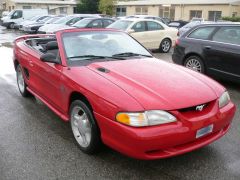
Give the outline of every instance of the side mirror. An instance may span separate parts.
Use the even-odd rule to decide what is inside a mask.
[[[133,29],[131,29],[127,31],[129,34],[134,33],[136,31]]]
[[[53,53],[47,53],[42,55],[41,54],[40,60],[44,62],[47,62],[56,64],[60,64],[60,62]]]

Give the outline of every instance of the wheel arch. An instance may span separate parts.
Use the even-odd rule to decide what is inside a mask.
[[[14,67],[16,72],[16,70],[18,65],[20,64],[18,60],[16,59],[14,59]]]
[[[91,104],[87,97],[81,93],[77,91],[73,91],[73,93],[72,91],[69,97],[68,110],[69,113],[70,109],[71,103],[76,100],[80,100],[84,102],[90,109],[92,112],[93,110],[92,106]]]
[[[184,57],[182,62],[183,64],[181,65],[185,65],[184,64],[188,57],[189,58],[191,56],[196,56],[200,58],[204,64],[205,66],[205,63],[202,56],[198,53],[194,52],[190,52],[192,53],[187,53]]]

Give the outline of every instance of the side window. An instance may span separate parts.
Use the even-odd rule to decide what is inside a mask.
[[[229,27],[222,27],[215,33],[213,37],[213,41],[221,42],[224,43],[228,43],[233,44],[240,45],[240,26],[236,27],[231,27],[231,26]]]
[[[215,29],[215,27],[201,27],[197,29],[190,33],[192,34],[188,35],[189,38],[200,39],[204,40],[208,40],[210,35],[211,35],[211,34]]]
[[[148,31],[153,31],[160,30],[164,29],[161,25],[155,22],[149,21],[147,23]]]
[[[95,20],[89,24],[88,27],[91,28],[101,28],[102,26],[102,21],[100,20]]]
[[[103,20],[103,27],[107,27],[109,25],[113,23],[113,21],[111,20]]]
[[[11,18],[13,19],[17,19],[22,17],[22,11],[18,10],[20,11],[15,11]]]
[[[141,21],[143,22],[138,22],[131,28],[136,32],[141,32],[146,31],[145,21]]]

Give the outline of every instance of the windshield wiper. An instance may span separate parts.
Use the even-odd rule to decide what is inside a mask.
[[[153,56],[149,55],[141,54],[129,52],[123,52],[125,53],[114,54],[113,57],[127,57],[138,56],[151,57]]]
[[[119,57],[108,56],[104,56],[90,55],[84,55],[80,56],[76,56],[68,57],[68,59],[79,59],[77,58],[82,59],[90,60],[101,59],[114,59],[123,60],[123,58]]]

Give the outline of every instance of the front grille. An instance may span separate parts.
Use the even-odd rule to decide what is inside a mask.
[[[206,104],[201,104],[196,106],[185,108],[178,110],[181,112],[188,112],[193,111],[197,112],[202,111],[208,107],[209,103],[204,103]],[[201,111],[201,108],[198,107],[203,106],[204,106],[202,109]]]

